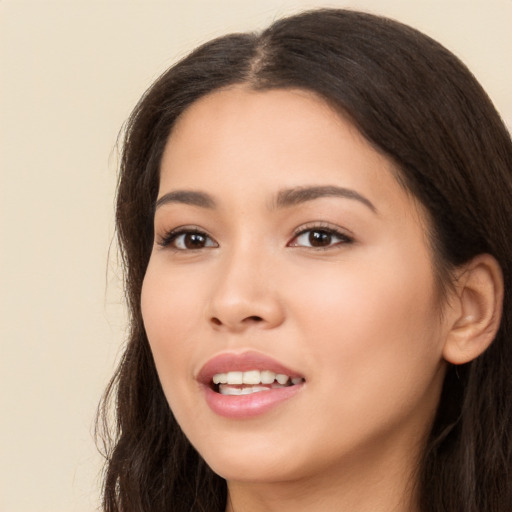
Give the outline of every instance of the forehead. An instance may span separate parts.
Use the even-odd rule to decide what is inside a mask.
[[[186,109],[176,122],[165,149],[161,166],[160,194],[175,188],[196,189],[201,186],[210,189],[228,184],[231,191],[271,193],[279,188],[308,185],[334,185],[348,187],[373,197],[396,211],[403,207],[410,208],[411,197],[397,181],[395,168],[391,161],[372,147],[349,120],[315,93],[298,89],[275,89],[257,92],[245,86],[235,86],[216,91],[201,98]]]
[[[226,161],[242,161],[246,154],[246,166],[255,167],[260,160],[273,158],[281,161],[286,158],[297,160],[315,152],[314,158],[317,162],[320,150],[325,151],[334,139],[354,146],[354,154],[357,149],[369,150],[366,157],[378,156],[363,140],[356,128],[313,92],[297,89],[255,91],[245,86],[235,86],[210,93],[196,101],[183,112],[174,125],[163,155],[162,170],[166,170],[166,164],[180,160],[181,165],[188,160],[197,164],[213,155]],[[328,153],[334,156],[337,152],[331,147]],[[302,165],[310,163],[307,158]],[[386,166],[390,163],[381,159]]]
[[[245,84],[235,84],[206,94],[187,107],[178,118],[173,133],[182,129],[189,119],[200,117],[211,114],[219,121],[228,116],[233,120],[237,118],[236,113],[242,114],[245,121],[249,115],[252,121],[274,119],[279,111],[288,111],[288,117],[281,118],[281,122],[294,121],[294,111],[302,118],[308,115],[308,112],[316,117],[320,111],[327,117],[338,118],[339,115],[329,104],[326,100],[311,90],[296,88],[275,88],[264,90],[256,90]],[[272,107],[273,112],[268,112],[266,107]]]
[[[178,118],[171,133],[167,150],[172,149],[173,145],[183,143],[218,149],[225,148],[229,140],[233,148],[240,138],[246,143],[263,141],[267,150],[283,148],[286,142],[291,142],[292,138],[312,138],[314,133],[318,136],[330,129],[341,121],[341,117],[321,98],[313,92],[299,89],[275,89],[264,91],[256,91],[246,86],[239,85],[215,91],[201,98],[188,107]]]

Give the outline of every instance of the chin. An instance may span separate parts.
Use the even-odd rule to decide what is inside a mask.
[[[227,481],[247,482],[256,483],[268,483],[289,481],[299,479],[301,475],[296,471],[286,465],[276,463],[271,455],[265,459],[256,459],[251,461],[243,460],[215,460],[213,464],[207,462],[213,471]]]
[[[292,448],[281,441],[273,440],[260,438],[248,435],[246,439],[230,439],[213,444],[201,443],[196,448],[212,470],[227,481],[254,482],[272,482],[290,480],[299,477],[298,473],[306,466],[300,462],[296,447]]]

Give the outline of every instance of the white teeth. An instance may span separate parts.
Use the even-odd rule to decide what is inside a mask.
[[[243,376],[244,372],[234,371],[232,372],[228,372],[227,375],[227,384],[232,384],[230,385],[237,384],[242,384],[243,382]]]
[[[262,385],[263,384],[271,384],[274,382],[276,375],[275,373],[271,371],[266,370],[260,372],[260,377]]]
[[[224,384],[235,385],[245,385],[272,384],[277,381],[278,384],[285,385],[290,383],[296,385],[302,383],[305,379],[298,377],[290,379],[289,375],[281,374],[277,374],[269,370],[265,370],[261,371],[257,370],[244,371],[246,372],[236,371],[215,374],[212,379],[214,385],[220,385]]]
[[[227,382],[227,374],[225,373],[221,373],[213,376],[213,383],[216,384],[226,384]]]
[[[287,375],[281,374],[277,374],[276,377],[277,382],[282,385],[286,384],[289,378]]]
[[[251,370],[253,371],[249,371],[243,372],[243,383],[246,384],[259,384],[260,382],[260,372],[257,370]]]

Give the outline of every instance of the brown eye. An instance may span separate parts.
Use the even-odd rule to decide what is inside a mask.
[[[207,237],[202,234],[198,233],[187,233],[182,236],[182,243],[185,249],[197,249],[202,248],[206,245]]]
[[[217,247],[217,243],[206,234],[200,231],[190,230],[182,230],[171,233],[163,239],[160,245],[182,251],[193,250],[197,250],[206,248]]]
[[[306,229],[299,233],[295,238],[290,245],[293,247],[328,248],[333,247],[353,242],[353,239],[337,231],[329,229]]]
[[[308,240],[309,244],[313,247],[323,247],[327,246],[331,244],[332,237],[331,233],[323,231],[310,231],[308,236]]]

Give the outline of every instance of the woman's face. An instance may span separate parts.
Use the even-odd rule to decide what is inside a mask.
[[[395,179],[391,162],[372,148],[352,125],[312,93],[298,90],[252,91],[241,86],[209,94],[192,105],[180,118],[169,139],[161,164],[161,179],[155,217],[155,242],[143,286],[141,311],[163,389],[175,417],[194,446],[216,472],[229,480],[272,482],[339,473],[358,466],[382,464],[391,472],[417,455],[438,402],[444,371],[441,351],[449,328],[441,315],[422,209]]]

